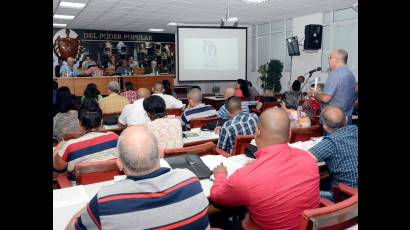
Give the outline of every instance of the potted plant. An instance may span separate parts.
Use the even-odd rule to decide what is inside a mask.
[[[220,87],[218,86],[213,86],[212,88],[212,92],[215,94],[219,93],[220,91]]]
[[[281,90],[281,85],[280,80],[282,76],[283,65],[281,61],[279,60],[270,60],[270,62],[260,66],[257,72],[261,74],[258,78],[258,79],[263,90],[265,96],[274,96],[275,93],[279,93]]]

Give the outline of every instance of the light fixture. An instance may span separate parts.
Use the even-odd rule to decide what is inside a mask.
[[[56,27],[66,27],[67,25],[67,24],[53,23],[53,26]]]
[[[176,26],[179,25],[175,22],[170,22],[166,25],[169,26]]]
[[[163,29],[161,29],[151,28],[147,30],[154,32],[160,32],[165,30]]]
[[[54,15],[53,18],[58,19],[62,19],[71,20],[75,18],[75,16],[69,15]]]
[[[60,3],[60,7],[73,8],[79,9],[84,8],[86,4],[84,3],[68,2],[63,1]]]
[[[231,26],[236,27],[238,24],[238,18],[236,17],[231,17],[230,14],[230,5],[228,0],[227,5],[226,15],[221,19],[221,23],[220,26],[222,27],[227,26]]]
[[[250,3],[255,3],[259,4],[264,3],[269,1],[271,0],[242,0],[243,2]]]

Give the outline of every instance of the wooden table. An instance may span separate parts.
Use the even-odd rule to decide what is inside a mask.
[[[211,96],[213,97],[205,97],[203,98],[203,102],[208,105],[210,105],[214,108],[216,109],[214,110],[219,110],[220,107],[225,103],[225,99],[223,97],[219,98],[220,97]]]
[[[170,83],[172,88],[174,84],[175,75],[136,75],[132,76],[123,77],[117,76],[112,76],[90,77],[81,77],[59,78],[55,78],[59,86],[66,86],[70,89],[71,93],[77,96],[82,96],[86,87],[90,83],[96,84],[98,89],[102,95],[108,95],[108,83],[111,81],[116,81],[124,83],[128,81],[132,82],[135,90],[142,87],[147,88],[150,90],[156,82],[162,82],[162,80],[168,80]]]

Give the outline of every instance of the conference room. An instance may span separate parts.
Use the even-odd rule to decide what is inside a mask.
[[[265,0],[137,0],[53,0],[53,229],[85,229],[89,228],[136,229],[358,229],[358,2],[354,0],[303,0],[287,1]]]

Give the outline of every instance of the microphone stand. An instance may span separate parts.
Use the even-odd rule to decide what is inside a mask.
[[[309,80],[314,72],[310,72],[312,73],[309,73],[309,77],[308,77],[306,81],[305,79],[305,81],[302,87],[301,86],[301,91],[303,88]]]

